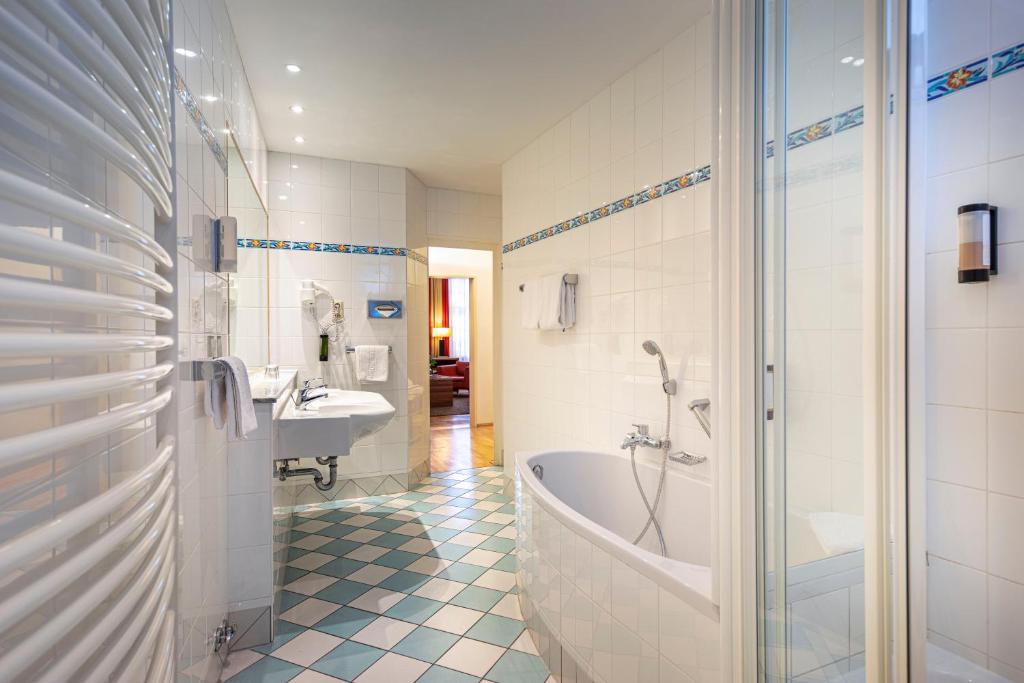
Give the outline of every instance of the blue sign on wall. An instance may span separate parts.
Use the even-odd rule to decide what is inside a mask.
[[[368,317],[372,318],[385,319],[402,318],[403,308],[402,300],[368,300]]]

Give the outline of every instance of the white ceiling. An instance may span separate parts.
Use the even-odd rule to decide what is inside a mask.
[[[500,194],[500,164],[675,35],[707,9],[710,0],[276,0],[226,0],[269,149],[408,167],[430,186]],[[283,66],[288,63],[300,64],[303,72],[290,75]],[[295,116],[288,107],[301,102],[306,112]],[[305,145],[292,141],[297,134],[305,136]]]

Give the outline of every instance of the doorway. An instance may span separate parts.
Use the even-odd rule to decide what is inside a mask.
[[[494,465],[494,369],[493,256],[491,251],[440,247],[430,247],[429,252],[430,289],[428,305],[430,380],[431,449],[430,464],[431,472],[444,472],[459,469],[486,467]]]

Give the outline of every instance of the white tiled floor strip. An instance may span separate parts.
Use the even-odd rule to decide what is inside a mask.
[[[287,581],[275,641],[268,645],[232,653],[223,678],[233,683],[480,683],[543,683],[551,678],[525,629],[515,592],[515,511],[511,500],[502,494],[507,480],[497,467],[432,475],[413,491],[401,494],[332,502],[307,508],[297,516],[287,557]]]

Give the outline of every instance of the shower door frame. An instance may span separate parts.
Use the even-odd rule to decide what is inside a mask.
[[[910,590],[922,591],[919,563],[908,562],[913,549],[906,521],[918,513],[907,506],[921,504],[908,488],[907,417],[908,368],[907,355],[908,316],[920,313],[923,303],[907,288],[907,204],[908,0],[864,0],[864,54],[877,56],[866,63],[864,77],[864,493],[864,578],[865,680],[908,682],[912,666],[919,673],[923,646],[910,636]],[[758,188],[760,156],[754,131],[761,103],[757,89],[761,26],[758,13],[768,0],[721,0],[719,35],[719,87],[717,212],[721,229],[717,245],[717,364],[722,392],[732,391],[731,412],[721,417],[729,427],[728,440],[717,445],[720,462],[721,565],[731,590],[722,590],[723,638],[734,638],[730,681],[764,680],[764,607],[763,520],[748,495],[757,492],[761,464],[759,426],[763,417],[764,373],[758,359],[759,318],[756,269],[759,240]],[[914,596],[914,622],[920,618],[921,600]],[[725,337],[754,331],[749,339]]]

